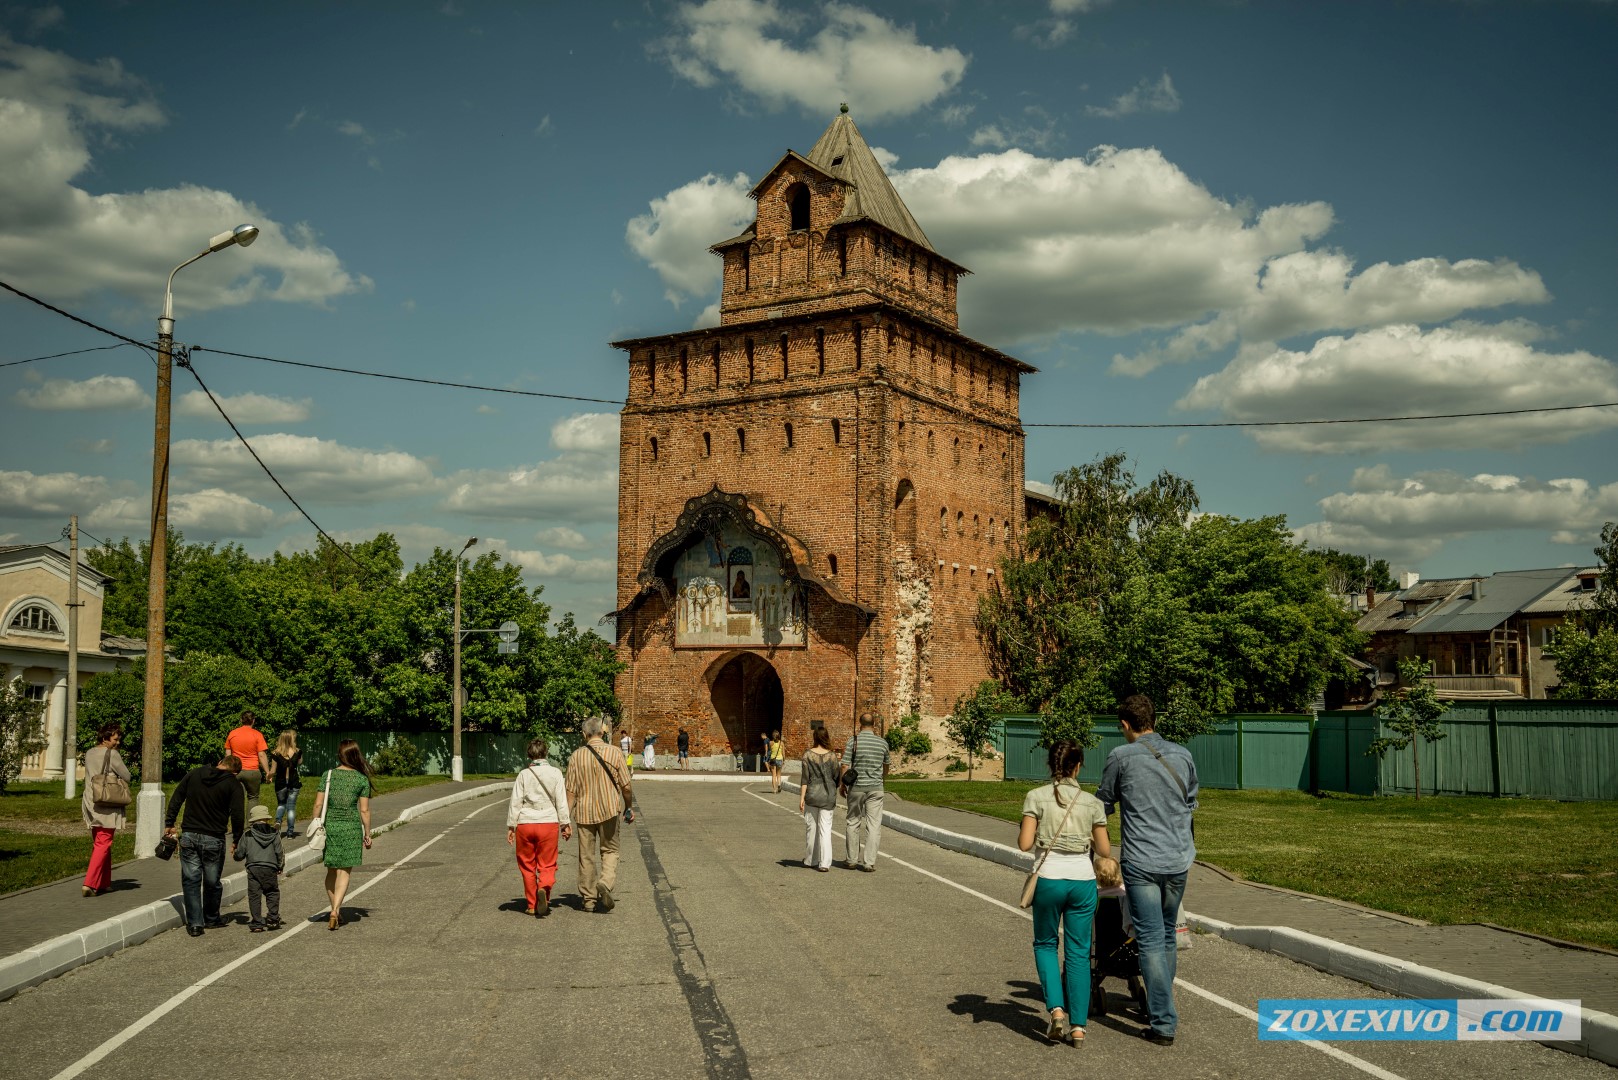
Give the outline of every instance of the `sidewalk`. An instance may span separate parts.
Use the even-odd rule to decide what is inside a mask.
[[[1475,980],[1553,999],[1578,998],[1585,1009],[1618,1014],[1618,955],[1595,950],[1559,946],[1537,938],[1477,924],[1438,926],[1341,902],[1239,881],[1201,863],[1192,866],[1184,906],[1195,915],[1241,926],[1258,925],[1282,926]],[[907,801],[889,789],[884,810],[945,830],[1015,847],[1015,826],[996,818]]]
[[[150,858],[127,861],[114,866],[111,892],[88,899],[81,895],[82,877],[76,877],[0,897],[0,958],[13,954],[178,893],[180,889],[178,858],[167,862]],[[375,798],[372,803],[373,828],[395,820],[409,808],[465,790],[488,786],[494,781],[487,780],[428,784]],[[305,844],[302,835],[284,843],[289,856]],[[226,876],[240,871],[240,865],[227,860]]]

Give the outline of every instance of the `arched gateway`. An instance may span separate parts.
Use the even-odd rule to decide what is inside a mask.
[[[1019,381],[1032,367],[963,335],[958,328],[955,291],[965,269],[934,249],[847,113],[836,117],[809,152],[782,156],[752,191],[758,214],[747,230],[713,247],[724,264],[718,326],[613,343],[628,353],[629,385],[620,430],[617,644],[625,669],[616,686],[631,732],[656,732],[665,746],[684,727],[696,759],[755,751],[758,733],[779,724],[791,756],[807,748],[813,726],[826,725],[840,746],[864,710],[884,723],[907,711],[945,708],[989,673],[972,624],[977,604],[1025,521]],[[1003,521],[1009,529],[920,528],[937,509],[941,522]]]

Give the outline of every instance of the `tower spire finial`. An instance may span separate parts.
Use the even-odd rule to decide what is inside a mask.
[[[840,114],[847,114],[849,111],[849,105],[845,102],[840,104]]]

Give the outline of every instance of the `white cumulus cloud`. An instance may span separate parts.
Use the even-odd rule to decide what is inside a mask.
[[[276,512],[240,494],[216,488],[176,494],[170,498],[169,524],[194,540],[251,539],[264,536],[276,519]],[[109,500],[96,508],[88,517],[87,522],[92,528],[129,530],[138,533],[150,527],[150,503],[148,499],[128,497]]]
[[[650,211],[631,219],[626,228],[626,239],[632,250],[656,270],[665,285],[665,297],[677,306],[686,298],[710,295],[718,285],[722,274],[722,262],[708,249],[712,245],[738,234],[755,219],[755,203],[747,196],[752,184],[744,173],[727,179],[710,173],[650,201]]]
[[[521,566],[526,576],[542,579],[551,579],[585,581],[612,581],[616,575],[616,558],[580,558],[564,553],[547,554],[538,550],[508,549],[502,553],[507,560]]]
[[[502,469],[468,470],[453,474],[447,481],[449,492],[442,505],[445,510],[489,518],[546,517],[576,522],[611,521],[617,510],[618,415],[614,414],[580,414],[559,421],[551,428],[551,446],[561,453],[539,462]]]
[[[1177,112],[1181,106],[1182,102],[1169,74],[1165,71],[1158,80],[1144,79],[1130,90],[1117,97],[1107,106],[1087,106],[1085,112],[1090,115],[1111,118],[1117,118],[1141,112]]]
[[[537,541],[550,547],[571,550],[588,550],[596,546],[578,530],[564,526],[557,526],[542,530],[534,537]]]
[[[705,0],[701,3],[679,5],[674,15],[675,31],[656,46],[677,74],[700,87],[725,86],[740,97],[754,99],[773,109],[793,105],[828,116],[845,101],[859,118],[876,120],[911,114],[949,92],[959,83],[969,59],[957,48],[922,44],[913,28],[898,25],[866,9],[843,3],[827,3],[811,14],[773,0]]]
[[[346,446],[333,440],[282,433],[252,436],[251,444],[266,464],[300,501],[325,502],[379,502],[436,489],[430,465],[405,451],[378,451]],[[236,439],[182,440],[174,444],[171,457],[174,483],[181,486],[273,493],[275,488],[246,450]]]
[[[1564,478],[1540,481],[1530,477],[1482,473],[1470,476],[1442,469],[1398,477],[1386,464],[1355,470],[1348,491],[1334,493],[1319,501],[1322,520],[1299,527],[1294,532],[1317,546],[1333,546],[1411,563],[1434,553],[1445,541],[1476,533],[1504,530],[1532,530],[1561,541],[1588,535],[1593,540],[1601,521],[1618,517],[1618,482],[1597,486],[1582,478]]]
[[[48,379],[36,387],[20,389],[15,396],[18,403],[29,409],[52,411],[71,410],[130,410],[152,407],[153,400],[133,378],[102,374],[82,380]]]
[[[1263,346],[1242,349],[1224,370],[1200,378],[1177,404],[1188,409],[1217,408],[1226,419],[1241,421],[1423,415],[1543,408],[1618,400],[1618,365],[1584,351],[1552,352],[1535,349],[1525,325],[1514,322],[1493,326],[1465,323],[1425,330],[1413,325],[1398,325],[1320,339],[1302,351]],[[1277,450],[1330,452],[1471,447],[1513,448],[1530,443],[1556,443],[1618,424],[1618,407],[1403,423],[1299,426],[1252,429],[1250,433],[1262,445]]]
[[[37,474],[28,471],[0,470],[0,516],[57,518],[75,514],[85,514],[109,495],[111,486],[105,477],[66,473]]]
[[[91,148],[110,136],[129,140],[166,122],[166,115],[147,87],[113,58],[87,63],[57,51],[21,44],[0,34],[0,273],[37,291],[68,300],[109,289],[145,301],[159,293],[168,272],[184,258],[201,250],[211,236],[244,221],[259,225],[260,236],[254,247],[222,251],[191,270],[178,305],[180,314],[265,299],[320,304],[340,295],[372,287],[369,279],[346,270],[335,253],[318,242],[312,227],[276,221],[253,203],[226,192],[188,184],[130,192],[94,192],[74,182],[95,172]]]
[[[231,418],[240,424],[299,423],[308,419],[313,405],[312,399],[295,400],[249,392],[236,395],[217,395],[220,404]],[[175,411],[179,416],[223,422],[218,411],[206,394],[199,390],[186,392],[175,404]]]

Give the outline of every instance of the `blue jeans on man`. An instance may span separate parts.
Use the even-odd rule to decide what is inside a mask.
[[[221,920],[222,892],[221,881],[225,858],[225,838],[191,832],[181,832],[179,845],[180,867],[185,921],[189,927],[199,929]]]
[[[1176,1032],[1178,1018],[1173,999],[1173,988],[1177,966],[1177,928],[1179,911],[1189,872],[1155,873],[1142,870],[1125,861],[1120,866],[1139,954],[1139,964],[1146,993],[1148,1020],[1151,1031],[1172,1038]]]

